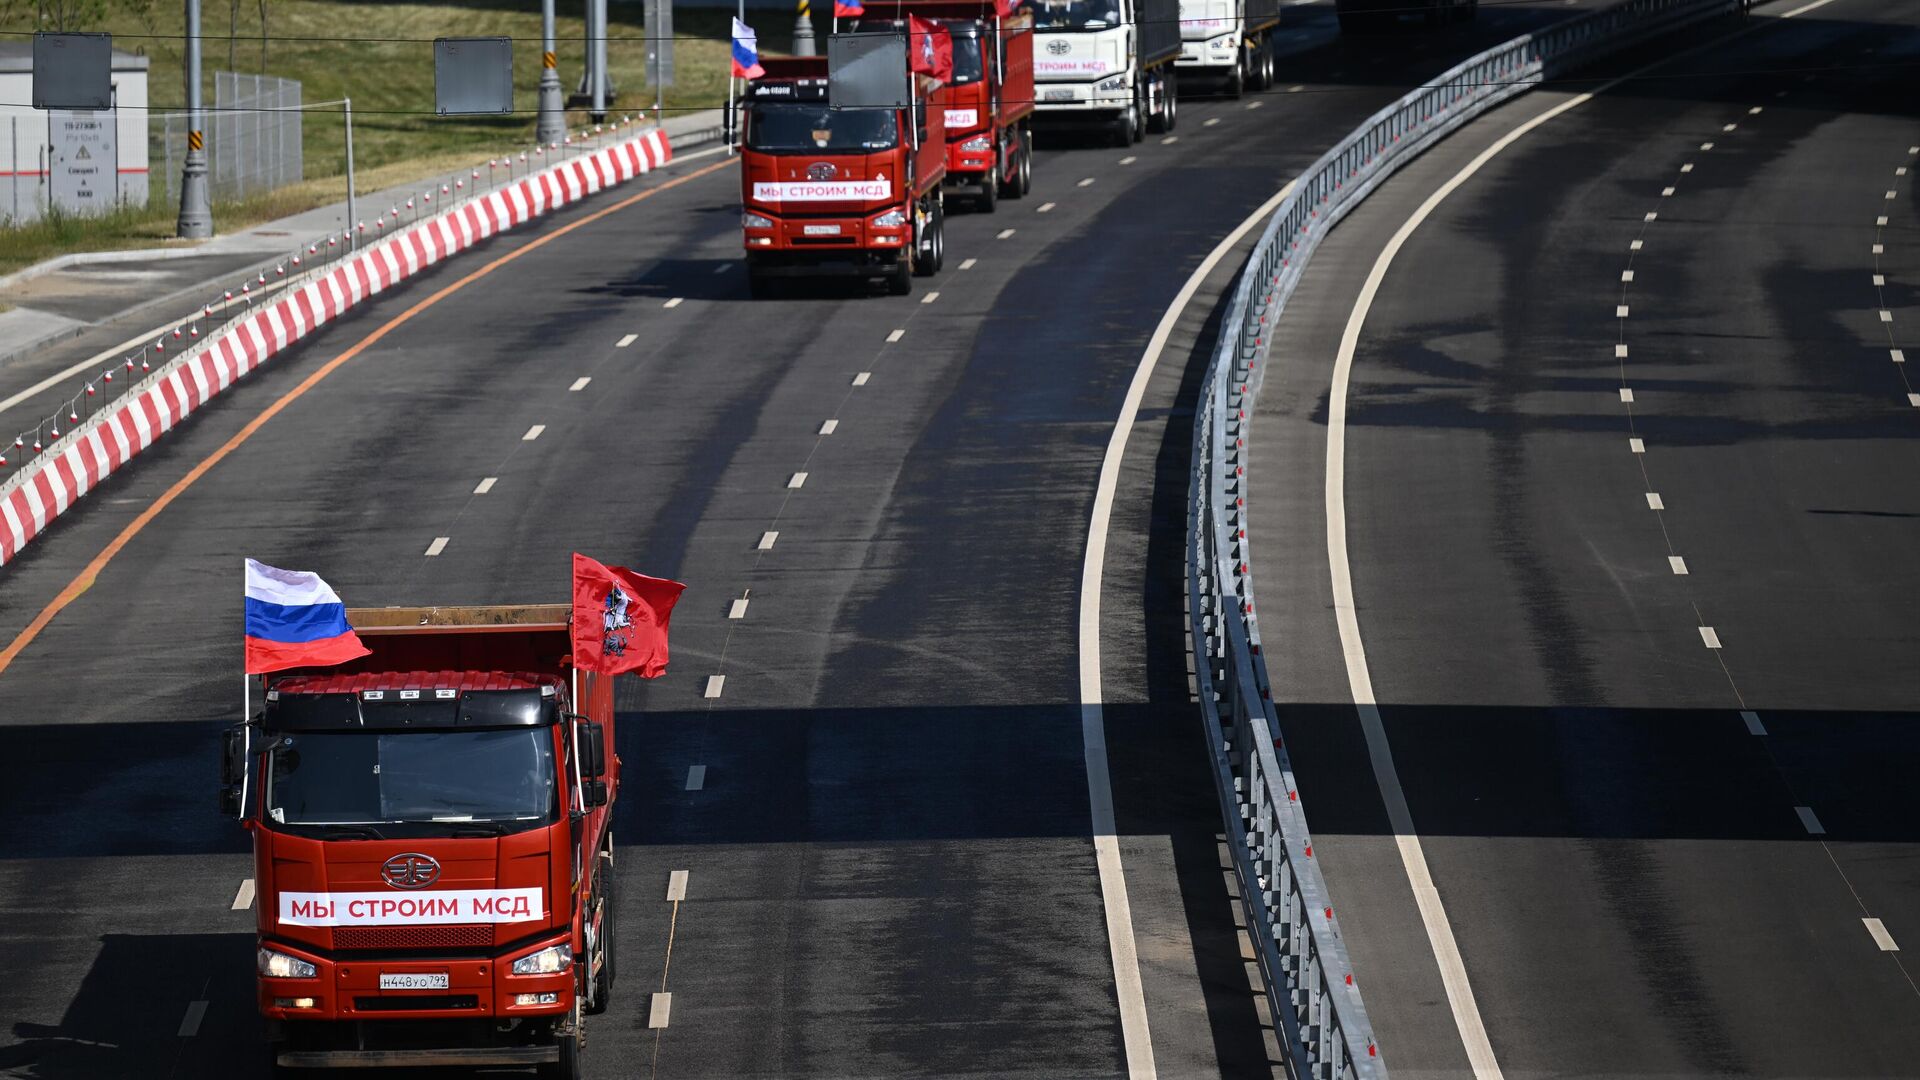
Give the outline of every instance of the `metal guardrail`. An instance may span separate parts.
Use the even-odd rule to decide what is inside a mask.
[[[1249,422],[1271,345],[1270,332],[1316,247],[1339,220],[1398,168],[1472,118],[1530,89],[1547,77],[1696,21],[1746,8],[1751,0],[1627,0],[1482,52],[1376,113],[1309,168],[1274,213],[1235,287],[1197,410],[1189,497],[1188,596],[1198,692],[1246,923],[1290,1076],[1384,1080],[1387,1072],[1348,959],[1331,897],[1313,856],[1313,843],[1275,713],[1254,601],[1246,511]]]

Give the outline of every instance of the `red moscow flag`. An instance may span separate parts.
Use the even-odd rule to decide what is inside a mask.
[[[573,557],[573,591],[571,631],[574,664],[578,669],[605,674],[636,672],[649,680],[665,673],[669,657],[668,640],[671,611],[686,586],[679,582],[647,576],[625,568],[607,566],[576,552]]]
[[[953,74],[952,37],[945,26],[916,16],[909,16],[909,55],[911,71],[929,76],[943,83],[951,82]]]

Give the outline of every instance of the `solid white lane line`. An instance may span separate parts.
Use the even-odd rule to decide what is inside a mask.
[[[254,901],[256,888],[254,878],[243,878],[229,909],[237,911],[250,909]]]
[[[1674,575],[1681,576],[1688,576],[1689,572],[1683,556],[1669,556],[1670,569]]]
[[[804,471],[800,471],[792,474],[786,486],[789,489],[798,489],[802,488],[807,479],[808,473]]]
[[[1629,442],[1630,452],[1637,454],[1645,454],[1645,445],[1643,439],[1636,437],[1630,437]]]
[[[1036,213],[1046,213],[1055,208],[1056,204],[1052,202],[1045,202],[1036,208]]]
[[[829,419],[823,422],[819,430],[818,434],[823,436],[833,434],[837,429],[837,419]]]
[[[763,551],[772,549],[776,543],[779,532],[777,531],[764,531],[757,545],[757,550]]]
[[[940,295],[939,291],[936,290],[927,292],[922,298],[920,303],[925,304],[930,304],[936,301]]]
[[[1121,159],[1118,163],[1119,165],[1124,166],[1132,164],[1137,161],[1137,157],[1133,156],[1128,156]]]
[[[728,615],[728,619],[735,620],[743,619],[748,609],[750,600],[746,597],[734,599],[731,603]]]
[[[1121,1022],[1128,1076],[1133,1080],[1149,1080],[1157,1076],[1113,806],[1104,721],[1100,619],[1104,559],[1114,498],[1130,433],[1137,422],[1140,405],[1160,357],[1193,296],[1218,264],[1248,232],[1266,219],[1294,187],[1290,182],[1222,239],[1186,280],[1152,334],[1127,390],[1108,442],[1096,486],[1083,563],[1078,625],[1079,686],[1082,705],[1082,730],[1094,845]]]
[[[703,765],[691,765],[688,769],[685,785],[685,791],[696,791],[703,790],[705,781],[707,767]]]
[[[630,333],[622,337],[616,344],[616,348],[624,348],[629,346],[637,340],[638,335]]]
[[[967,258],[960,263],[959,270],[966,270],[972,269],[976,265],[977,260],[973,258]]]
[[[684,302],[684,298],[680,297],[675,297],[666,301],[663,306],[666,309],[672,309],[678,307]]]
[[[863,371],[856,374],[852,382],[852,386],[862,386],[867,385],[872,373]]]
[[[592,381],[591,377],[579,377],[569,387],[569,392],[579,392],[585,389]]]
[[[665,900],[669,902],[680,902],[685,900],[690,872],[686,870],[672,870],[670,874]]]
[[[670,1014],[672,993],[667,991],[658,991],[651,995],[647,1025],[649,1029],[663,1029],[668,1027]]]
[[[193,1037],[197,1034],[208,1007],[208,1002],[204,1000],[196,1000],[189,1003],[178,1030],[178,1037]]]
[[[1766,736],[1767,731],[1757,712],[1742,710],[1740,715],[1750,734],[1757,736]]]
[[[545,425],[537,424],[531,426],[528,430],[522,437],[522,441],[532,441],[538,438],[545,430]]]
[[[892,343],[900,341],[904,337],[905,329],[895,329],[889,333],[886,339],[887,343]]]
[[[1880,918],[1863,918],[1863,923],[1875,943],[1882,951],[1891,952],[1900,950]]]
[[[445,536],[435,538],[425,550],[425,556],[432,557],[440,555],[444,550],[449,542],[450,538]]]
[[[704,690],[703,697],[709,699],[716,699],[721,697],[726,677],[725,675],[711,675],[708,679]]]
[[[1721,649],[1722,645],[1715,629],[1710,626],[1699,626],[1698,630],[1704,646],[1711,651]]]
[[[1096,178],[1091,177],[1087,177],[1078,182],[1077,186],[1082,188],[1090,186],[1094,183]]]
[[[1002,230],[996,235],[996,239],[1003,240],[1010,238],[1015,233],[1015,229],[1011,228],[1007,228]]]
[[[1646,492],[1645,496],[1648,507],[1653,510],[1659,511],[1665,509],[1663,500],[1660,494],[1655,492]]]
[[[486,494],[491,491],[497,481],[496,477],[486,477],[481,480],[473,491],[473,494],[478,495]]]
[[[1814,835],[1824,835],[1826,830],[1811,807],[1803,806],[1796,806],[1795,811],[1807,833]]]

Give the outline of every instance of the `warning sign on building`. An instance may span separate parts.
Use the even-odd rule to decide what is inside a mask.
[[[51,155],[51,198],[54,206],[61,211],[84,214],[101,214],[113,209],[118,201],[118,161],[115,114],[111,109],[87,112],[49,111],[49,124]]]

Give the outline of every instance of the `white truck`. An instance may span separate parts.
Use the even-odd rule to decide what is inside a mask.
[[[1035,125],[1093,127],[1103,131],[1116,146],[1126,146],[1143,138],[1147,130],[1169,131],[1176,125],[1177,105],[1173,69],[1181,53],[1180,0],[1032,0],[1036,32],[1034,67],[1037,95]]]
[[[1244,90],[1262,90],[1271,86],[1275,77],[1272,32],[1280,23],[1281,0],[1180,0],[1182,52],[1176,66],[1181,79],[1202,79],[1224,83],[1230,95],[1238,98]]]

